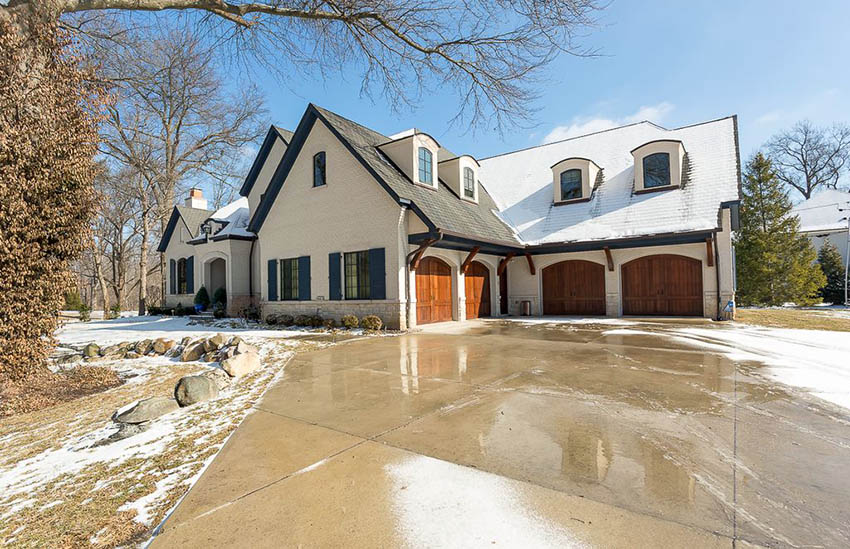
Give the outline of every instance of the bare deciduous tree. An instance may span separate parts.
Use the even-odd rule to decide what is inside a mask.
[[[816,127],[811,122],[804,120],[796,124],[789,130],[779,133],[767,143],[766,147],[777,177],[790,188],[798,190],[806,199],[810,199],[814,191],[819,187],[836,188],[841,175],[850,165],[850,125],[836,124],[829,128]]]

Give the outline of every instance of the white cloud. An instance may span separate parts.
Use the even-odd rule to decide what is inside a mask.
[[[635,113],[619,118],[612,118],[598,117],[594,118],[584,117],[574,117],[570,124],[555,127],[541,140],[544,144],[569,138],[646,120],[660,124],[675,107],[669,102],[662,102],[655,105],[647,106],[641,106]]]

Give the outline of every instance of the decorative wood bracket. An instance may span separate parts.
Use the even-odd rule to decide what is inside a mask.
[[[473,260],[479,251],[481,246],[475,246],[469,253],[463,262],[461,268],[461,272],[465,275]]]
[[[714,256],[712,243],[712,239],[710,237],[706,239],[707,261],[708,267],[714,267]]]
[[[531,275],[535,275],[536,274],[536,270],[531,254],[527,253],[526,252],[525,257],[526,259],[528,264],[530,273]]]
[[[500,262],[497,271],[498,276],[502,274],[506,268],[508,263],[516,254],[510,251]]]
[[[411,262],[411,270],[416,271],[425,251],[434,243],[436,242],[436,239],[429,239],[422,242],[419,247],[415,252]]]
[[[603,249],[605,253],[607,262],[608,270],[612,272],[614,271],[614,264],[612,254],[609,247],[605,246]]]

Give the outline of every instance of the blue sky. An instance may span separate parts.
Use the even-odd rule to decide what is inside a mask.
[[[537,144],[549,139],[582,133],[647,118],[668,128],[738,114],[741,151],[743,161],[774,133],[805,117],[819,124],[850,120],[850,64],[847,57],[850,2],[836,0],[811,3],[796,1],[714,1],[692,2],[615,0],[599,19],[602,27],[586,38],[584,44],[601,49],[602,56],[593,58],[561,57],[546,69],[540,84],[534,126],[500,134],[480,129],[474,136],[463,127],[448,127],[459,98],[447,93],[432,93],[420,108],[393,115],[380,97],[373,101],[359,95],[360,82],[355,72],[348,74],[346,82],[307,80],[282,84],[269,77],[257,80],[267,100],[269,121],[293,130],[308,102],[314,102],[389,135],[413,126],[428,132],[453,151],[483,157]]]

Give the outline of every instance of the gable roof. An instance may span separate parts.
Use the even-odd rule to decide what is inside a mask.
[[[254,160],[247,176],[239,192],[240,196],[248,196],[259,175],[261,169],[272,149],[276,139],[281,139],[287,147],[291,141],[293,136],[293,132],[271,125]]]
[[[839,207],[845,208],[850,207],[850,193],[834,189],[825,189],[794,207],[793,212],[799,217],[801,231],[808,232],[842,230],[847,230],[847,223],[846,219],[848,212],[839,211]]]
[[[205,209],[200,209],[183,206],[174,206],[165,231],[157,247],[157,252],[165,252],[172,236],[179,223],[182,223],[185,228],[189,231],[190,235],[195,236],[195,230],[210,217],[213,212]]]
[[[739,170],[736,117],[732,116],[710,122],[669,130],[649,122],[641,122],[488,158],[480,160],[482,180],[498,205],[501,217],[517,230],[521,240],[529,245],[594,241],[713,230],[719,227],[718,213],[722,204],[739,200]],[[686,150],[681,188],[637,195],[634,188],[634,159],[630,151],[652,141],[680,140]],[[561,205],[553,204],[552,172],[550,166],[570,157],[589,158],[602,169],[602,177],[587,201]]]
[[[500,241],[514,245],[519,244],[512,229],[495,215],[496,204],[483,186],[479,191],[479,204],[461,200],[442,180],[435,191],[415,184],[385,155],[379,151],[378,146],[390,141],[389,137],[320,107],[310,104],[305,112],[257,210],[252,219],[248,229],[256,233],[261,227],[315,121],[320,119],[351,153],[391,196],[397,203],[408,205],[431,230],[439,229],[463,234],[469,237]]]

